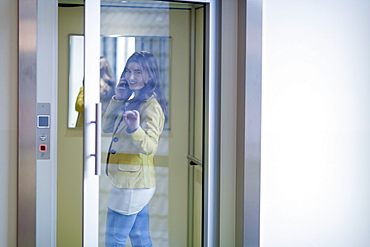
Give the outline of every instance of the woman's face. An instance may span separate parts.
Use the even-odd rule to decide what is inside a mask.
[[[137,63],[136,62],[132,62],[128,64],[126,69],[124,73],[125,73],[125,78],[129,84],[129,88],[133,91],[139,90],[143,88],[146,84],[150,78],[149,74]]]

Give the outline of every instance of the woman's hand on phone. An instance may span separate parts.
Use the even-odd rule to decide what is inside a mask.
[[[129,88],[129,86],[126,80],[122,78],[115,89],[116,96],[115,94],[114,99],[117,100],[126,100],[131,96],[132,92]]]

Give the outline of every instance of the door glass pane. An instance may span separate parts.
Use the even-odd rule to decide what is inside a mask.
[[[197,165],[197,176],[193,176],[195,170],[189,167],[189,156],[201,162],[203,153],[202,147],[203,91],[203,41],[203,24],[198,22],[199,29],[196,30],[195,20],[203,18],[196,18],[195,13],[203,13],[203,6],[199,4],[195,5],[155,1],[101,1],[101,42],[100,53],[103,63],[109,67],[108,77],[113,80],[101,80],[100,87],[103,119],[102,128],[102,164],[100,180],[99,231],[99,246],[105,246],[105,242],[111,243],[117,236],[123,241],[127,235],[127,246],[131,246],[131,241],[150,241],[155,246],[187,246],[189,236],[201,237],[201,184],[202,170],[200,164]],[[194,219],[193,214],[198,216],[190,223],[199,225],[189,233],[188,228],[189,218]],[[193,187],[195,177],[199,185]],[[193,194],[198,195],[195,201]],[[134,227],[127,222],[131,221]]]

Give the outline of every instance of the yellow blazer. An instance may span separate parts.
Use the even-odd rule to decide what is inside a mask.
[[[75,127],[83,127],[84,123],[84,102],[83,98],[84,88],[82,87],[80,87],[79,93],[76,99],[75,105],[75,109],[78,113],[78,117],[77,118]]]
[[[122,117],[125,103],[124,101],[111,100],[103,117],[102,131],[106,133],[113,133],[112,139],[109,151],[107,164],[108,168],[108,174],[113,185],[119,188],[151,188],[155,186],[155,179],[154,156],[157,150],[159,138],[163,130],[165,118],[161,107],[156,98],[152,96],[145,102],[141,106],[139,110],[140,116],[140,126],[135,132],[127,133],[127,127]]]

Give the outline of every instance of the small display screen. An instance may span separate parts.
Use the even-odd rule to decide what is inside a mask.
[[[38,128],[49,128],[49,120],[50,116],[44,115],[39,115],[38,118]]]

